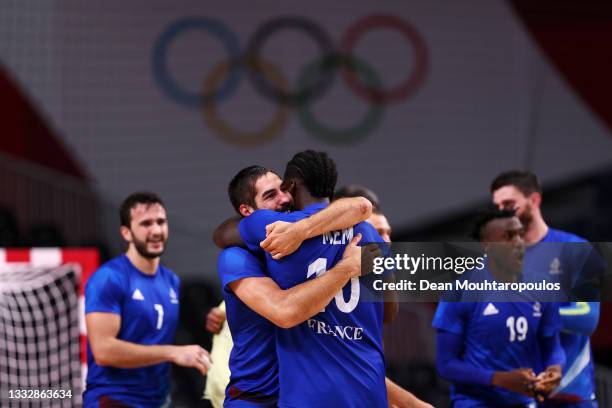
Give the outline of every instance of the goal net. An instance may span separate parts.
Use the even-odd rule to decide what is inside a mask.
[[[70,407],[81,406],[85,367],[83,363],[85,338],[82,311],[82,284],[97,264],[97,250],[49,249],[35,249],[13,250],[0,248],[0,407]]]

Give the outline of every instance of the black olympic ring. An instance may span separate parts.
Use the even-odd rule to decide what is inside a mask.
[[[334,49],[333,41],[316,22],[302,17],[289,16],[272,19],[266,22],[259,27],[253,35],[246,48],[246,55],[249,60],[254,60],[256,65],[260,59],[262,51],[267,40],[278,31],[290,29],[297,30],[311,37],[320,50],[320,57],[322,58],[333,53]],[[249,70],[249,76],[255,88],[264,96],[281,103],[294,106],[303,104],[323,95],[331,86],[334,78],[334,72],[328,71],[321,77],[315,79],[314,83],[306,85],[302,88],[292,92],[280,89],[272,83],[262,74],[262,70]]]

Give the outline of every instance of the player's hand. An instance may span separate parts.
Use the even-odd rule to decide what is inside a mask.
[[[172,346],[171,358],[170,358],[173,363],[184,367],[192,367],[198,369],[202,375],[206,375],[211,365],[211,360],[208,351],[197,345],[189,345],[185,346]]]
[[[536,378],[535,390],[538,401],[542,402],[548,394],[557,387],[560,383],[562,376],[562,371],[559,365],[550,366],[544,371],[539,374]]]
[[[351,241],[344,250],[342,258],[338,265],[345,268],[351,278],[360,276],[361,270],[361,249],[358,245],[362,237],[363,236],[359,233],[353,237]]]
[[[261,248],[272,255],[272,258],[277,260],[289,255],[296,251],[300,246],[302,242],[306,239],[305,232],[299,223],[292,223],[279,221],[266,225],[266,239],[260,243]]]
[[[514,392],[532,397],[534,396],[535,386],[537,380],[535,374],[531,368],[520,368],[509,371],[498,371],[494,373],[492,380],[492,384],[496,386],[501,387]]]
[[[361,247],[361,267],[360,274],[363,276],[367,275],[373,271],[375,259],[382,256],[382,252],[380,246],[375,243],[371,243]]]
[[[206,317],[206,330],[214,334],[218,334],[221,330],[226,319],[226,313],[218,307],[213,307],[209,312]]]

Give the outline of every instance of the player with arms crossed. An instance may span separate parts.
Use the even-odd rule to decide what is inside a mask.
[[[85,291],[85,308],[88,339],[87,355],[88,367],[87,383],[84,399],[84,407],[153,407],[170,406],[170,362],[187,367],[194,367],[205,375],[210,362],[207,351],[197,345],[179,346],[172,345],[178,319],[179,307],[179,278],[169,269],[160,264],[160,258],[164,251],[169,232],[165,208],[161,199],[154,193],[141,192],[132,194],[124,200],[120,209],[121,235],[128,244],[127,252],[101,266],[88,280]]]
[[[342,261],[323,276],[288,289],[281,289],[265,272],[265,267],[262,261],[245,249],[234,246],[221,251],[218,261],[218,273],[222,283],[228,321],[234,342],[229,361],[231,374],[224,405],[228,407],[276,407],[278,402],[278,360],[276,354],[276,327],[289,328],[303,322],[323,309],[351,278],[360,275],[361,250],[356,246],[359,238],[355,237],[345,251]],[[230,182],[228,190],[231,203],[241,217],[247,217],[259,208],[286,211],[291,203],[291,195],[281,190],[281,179],[274,172],[259,166],[250,166],[240,171]],[[339,201],[313,217],[300,221],[297,225],[304,234],[297,239],[304,240],[330,230],[350,226],[367,218],[371,212],[371,204],[363,198],[352,198]],[[215,242],[223,247],[231,238],[224,235],[228,225],[237,220],[229,220],[215,232]]]
[[[502,408],[507,407],[535,407],[535,395],[547,395],[560,381],[564,355],[559,343],[559,331],[561,326],[557,304],[533,301],[499,302],[486,300],[487,293],[480,293],[482,302],[462,302],[463,292],[452,302],[440,302],[432,324],[437,330],[436,366],[440,375],[452,383],[451,394],[453,408],[474,407]],[[486,267],[478,274],[485,272],[498,282],[516,282],[522,271],[522,258],[524,249],[523,228],[513,211],[493,209],[483,212],[477,224],[475,233],[487,256]],[[500,299],[497,293],[489,293],[492,299]],[[517,293],[517,301],[521,295]]]
[[[590,248],[586,240],[571,233],[551,228],[545,222],[541,212],[542,190],[536,175],[528,171],[513,170],[499,174],[491,183],[492,202],[500,208],[515,210],[525,229],[525,242],[527,246],[525,257],[526,271],[530,270],[548,274],[550,279],[556,278],[567,282],[579,275],[589,254]],[[600,306],[599,302],[564,302],[559,309],[563,326],[561,334],[561,343],[566,355],[565,374],[559,386],[542,406],[570,408],[594,408],[598,406],[595,395],[594,367],[589,338],[598,325]],[[565,283],[571,287],[572,283]]]
[[[353,278],[320,313],[306,322],[289,329],[277,330],[277,349],[279,364],[279,407],[387,407],[385,383],[385,366],[382,343],[383,302],[360,302],[360,283],[358,278]],[[337,177],[335,163],[323,152],[305,151],[295,155],[286,167],[282,189],[292,194],[296,208],[302,210],[291,213],[282,213],[266,210],[257,211],[240,222],[240,234],[252,252],[261,253],[267,226],[277,221],[296,222],[316,214],[327,206],[333,193]],[[296,252],[278,261],[273,259],[276,254],[265,254],[268,273],[281,288],[287,289],[323,274],[339,261],[345,248],[357,234],[361,234],[364,242],[383,242],[370,224],[360,223],[353,227],[332,232],[304,241]]]

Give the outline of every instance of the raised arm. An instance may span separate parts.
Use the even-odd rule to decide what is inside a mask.
[[[327,232],[348,228],[369,218],[372,212],[372,205],[370,201],[362,197],[352,197],[337,200],[321,211],[309,217],[295,223],[291,223],[278,221],[268,225],[266,229],[267,236],[265,240],[261,242],[261,247],[272,255],[273,259],[279,259],[296,251],[304,240],[315,237]]]
[[[285,290],[281,289],[273,280],[267,277],[258,277],[244,278],[230,283],[231,290],[248,306],[253,310],[276,325],[282,328],[289,328],[301,323],[320,312],[334,297],[352,277],[360,276],[361,270],[361,250],[357,245],[362,235],[357,235],[346,248],[341,261],[321,276]]]
[[[109,366],[119,368],[135,368],[167,362],[172,362],[178,365],[196,368],[205,376],[210,364],[209,353],[198,345],[179,346],[167,345],[143,345],[125,341],[117,338],[121,325],[121,316],[113,313],[93,312],[86,315],[86,321],[88,337],[92,352],[97,364],[101,366]]]

